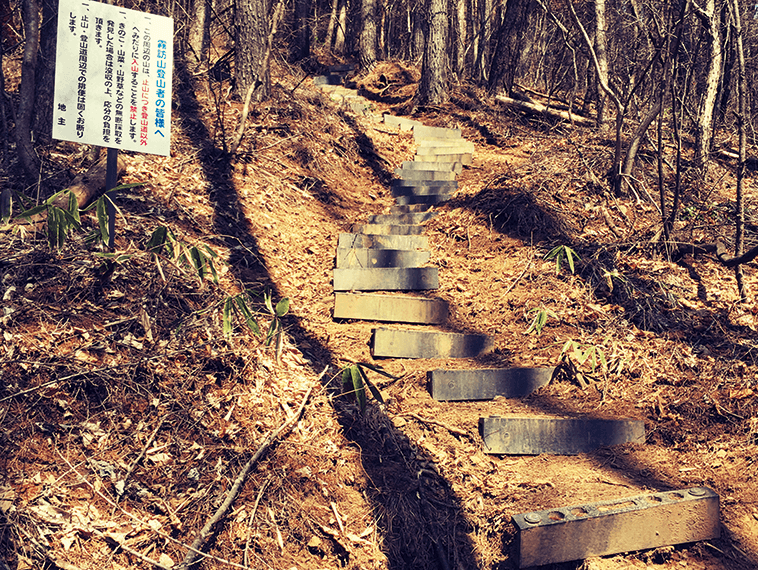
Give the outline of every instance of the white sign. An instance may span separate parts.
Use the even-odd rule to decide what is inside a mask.
[[[170,152],[170,124],[173,47],[173,19],[96,2],[77,0],[60,0],[59,9],[52,138],[113,148],[168,156]]]

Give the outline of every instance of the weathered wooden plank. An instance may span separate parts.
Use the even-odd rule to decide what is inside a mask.
[[[478,356],[492,351],[494,347],[494,342],[492,338],[485,335],[449,333],[430,331],[377,328],[373,330],[372,339],[372,352],[375,357],[416,358],[465,358]]]
[[[619,553],[714,539],[720,536],[719,496],[707,487],[696,487],[687,489],[650,494],[515,515],[511,518],[517,529],[516,545],[520,568],[545,565]]]
[[[395,200],[397,205],[403,205],[426,204],[432,205],[447,201],[452,197],[452,194],[436,194],[434,195],[406,196],[396,196]]]
[[[473,142],[463,140],[459,141],[446,141],[442,140],[430,141],[422,141],[417,141],[416,148],[416,154],[458,154],[469,153],[473,154],[475,151],[475,146]]]
[[[485,453],[513,455],[537,455],[542,453],[568,455],[590,452],[600,447],[632,442],[643,443],[645,439],[644,421],[627,419],[563,418],[524,418],[491,416],[480,420]]]
[[[424,231],[424,227],[417,224],[382,224],[368,223],[366,224],[354,224],[351,228],[351,233],[360,233],[370,235],[421,235]]]
[[[424,250],[428,249],[428,240],[426,236],[375,235],[348,233],[340,233],[338,239],[338,248],[359,248],[382,249],[409,250],[414,250],[419,249]]]
[[[331,73],[327,75],[316,76],[312,79],[315,86],[336,85],[342,84],[343,80],[343,76],[337,73]]]
[[[429,211],[433,208],[433,204],[407,204],[403,205],[396,205],[390,207],[390,214],[425,213]]]
[[[417,268],[338,268],[333,270],[333,285],[335,291],[397,291],[430,290],[439,288],[438,267],[422,267]]]
[[[414,159],[424,162],[452,162],[459,163],[463,166],[468,166],[473,164],[473,153],[451,153],[443,152],[443,149],[427,149],[434,152],[424,152],[424,154],[416,154]]]
[[[388,114],[384,114],[384,124],[389,126],[398,128],[403,131],[409,131],[418,126],[423,126],[420,122],[402,117],[398,117]]]
[[[438,127],[426,126],[421,124],[414,127],[414,137],[421,139],[426,138],[460,139],[462,137],[462,133],[461,129],[453,128]]]
[[[416,184],[398,185],[390,188],[391,192],[394,197],[403,196],[435,195],[452,195],[455,190],[454,186],[448,185],[444,186],[421,183]]]
[[[412,161],[403,161],[400,167],[403,170],[425,170],[452,171],[458,173],[462,172],[462,166],[456,162],[442,161],[444,162],[436,161],[421,161],[416,160]]]
[[[417,170],[395,169],[394,173],[402,180],[446,181],[452,181],[456,179],[457,173],[450,171],[426,170]]]
[[[435,212],[423,212],[421,213],[397,214],[386,214],[368,215],[368,223],[385,224],[421,224],[431,219],[438,214]]]
[[[335,299],[334,318],[343,319],[352,319],[419,324],[440,324],[446,321],[448,314],[448,306],[446,302],[440,299],[433,299],[403,295],[392,295],[341,293],[335,293]]]
[[[432,397],[437,400],[457,401],[462,400],[489,400],[499,396],[510,398],[522,397],[549,383],[555,368],[518,368],[496,369],[439,369],[426,372]]]
[[[414,250],[375,249],[360,248],[338,248],[336,255],[336,268],[380,268],[403,267],[420,267],[429,262],[430,256],[429,251]]]
[[[459,184],[457,180],[422,181],[411,181],[399,179],[393,179],[390,184],[391,188],[402,186],[424,187],[437,188],[441,188],[445,191],[451,191],[457,189]]]

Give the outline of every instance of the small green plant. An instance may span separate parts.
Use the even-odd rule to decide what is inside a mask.
[[[568,265],[570,271],[573,275],[575,272],[575,261],[581,261],[580,256],[571,248],[565,245],[561,245],[554,248],[543,257],[546,261],[555,260],[556,266],[556,275],[560,274],[563,261],[565,260]]]
[[[151,253],[160,274],[165,282],[165,276],[160,261],[161,257],[184,271],[188,270],[197,274],[201,285],[208,274],[214,284],[218,284],[218,276],[213,259],[217,259],[218,255],[207,245],[195,246],[190,246],[180,241],[166,226],[158,226],[152,234],[146,245],[146,250]]]
[[[228,339],[231,339],[233,331],[232,315],[235,311],[239,313],[249,330],[257,337],[261,337],[261,330],[249,306],[249,298],[246,292],[233,296],[227,297],[225,301],[222,313],[222,327],[224,336]]]
[[[622,275],[621,275],[617,269],[610,271],[603,269],[603,277],[608,288],[609,292],[613,292],[614,286],[614,281],[618,281],[623,284],[628,280]]]
[[[376,386],[370,381],[366,372],[367,369],[392,379],[397,379],[399,378],[388,373],[380,367],[364,363],[355,363],[345,367],[342,371],[342,385],[346,393],[352,395],[358,403],[361,413],[365,410],[367,403],[366,388],[370,391],[373,396],[379,403],[384,404],[384,401],[380,392]]]
[[[528,328],[525,332],[525,334],[529,334],[533,332],[540,335],[549,318],[560,319],[555,312],[544,307],[539,308],[532,308],[526,312],[527,317],[532,316],[531,322]]]
[[[264,303],[272,318],[266,337],[265,345],[270,346],[272,340],[276,339],[277,355],[281,352],[281,346],[283,329],[281,323],[281,318],[285,316],[289,310],[289,306],[290,302],[288,298],[282,298],[274,307],[272,303],[272,296],[270,290],[264,291]]]
[[[582,343],[572,339],[565,343],[561,352],[559,369],[568,379],[576,381],[583,390],[591,384],[604,380],[606,384],[610,375],[620,375],[624,367],[625,361],[623,352],[613,343],[610,351],[604,346]]]
[[[60,249],[63,245],[69,232],[73,229],[78,229],[82,226],[76,196],[70,190],[66,189],[55,194],[43,203],[33,207],[21,213],[20,216],[31,222],[31,218],[45,212],[47,213],[47,231],[48,243],[51,249]],[[66,209],[55,204],[65,201],[65,194],[68,194],[68,203]]]

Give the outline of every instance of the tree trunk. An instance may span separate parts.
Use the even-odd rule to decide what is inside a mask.
[[[449,63],[448,52],[449,47],[448,36],[448,7],[447,0],[429,0],[427,14],[429,31],[425,47],[420,82],[417,95],[417,103],[421,105],[436,105],[446,103],[449,97],[448,68]]]
[[[595,35],[595,51],[597,59],[596,66],[596,75],[599,85],[609,85],[609,69],[607,55],[607,34],[606,7],[605,0],[595,0],[595,18],[596,22]],[[602,132],[608,128],[607,109],[607,93],[605,88],[600,88],[596,90],[598,95],[597,104],[597,122],[598,130]]]
[[[467,6],[468,0],[457,0],[457,15],[456,22],[457,38],[455,43],[456,47],[456,73],[460,81],[469,75],[466,64],[467,48],[468,43],[467,38]]]
[[[361,32],[359,38],[359,46],[360,64],[362,70],[370,70],[375,64],[377,60],[377,0],[361,0]]]
[[[496,33],[497,37],[496,48],[492,58],[492,63],[489,74],[489,91],[497,92],[502,88],[509,96],[513,96],[513,87],[523,53],[530,50],[525,47],[525,34],[531,9],[531,0],[508,0],[506,12]]]
[[[746,157],[747,140],[746,125],[748,118],[747,91],[748,86],[743,41],[743,35],[741,23],[740,5],[738,0],[730,0],[734,33],[734,46],[738,67],[738,78],[737,82],[738,98],[738,110],[737,115],[739,134],[739,160],[737,170],[736,209],[737,209],[735,239],[735,256],[739,257],[744,252],[744,223],[745,219],[743,186],[746,170]],[[746,301],[748,294],[744,280],[744,276],[739,264],[735,269],[739,295],[742,302]]]
[[[325,40],[325,45],[327,49],[331,49],[334,40],[337,23],[339,3],[339,0],[332,0],[331,5],[330,16],[329,21],[327,26],[327,30]]]
[[[250,86],[254,84],[253,101],[262,101],[270,95],[270,72],[268,62],[266,58],[267,42],[269,35],[271,11],[271,0],[236,0],[236,18],[237,22],[235,38],[235,77],[237,93],[241,98],[245,96]]]
[[[421,63],[423,60],[428,32],[427,24],[423,14],[423,6],[418,4],[413,8],[409,7],[412,28],[411,53],[411,57],[414,63]]]
[[[696,8],[696,12],[703,23],[708,39],[708,67],[705,84],[705,90],[699,107],[696,127],[695,164],[704,180],[707,173],[707,166],[713,135],[713,118],[722,70],[723,53],[721,44],[720,25],[720,19],[715,8],[715,0],[706,0],[704,9]]]
[[[334,48],[334,52],[338,54],[344,54],[345,49],[347,18],[347,0],[340,0],[335,34]]]
[[[57,26],[58,0],[43,0],[42,7],[42,20],[46,25],[40,29],[40,40],[35,75],[35,95],[33,129],[35,141],[44,144],[51,142],[53,114],[54,85],[57,37]]]
[[[211,0],[191,0],[191,10],[187,40],[189,51],[185,58],[188,66],[193,69],[203,62],[209,45],[210,36],[209,32],[211,5]]]
[[[478,68],[480,81],[485,82],[489,81],[489,75],[491,58],[490,55],[491,52],[490,45],[492,34],[492,19],[494,8],[493,0],[481,0],[480,7],[480,25],[479,48],[479,64]]]
[[[311,31],[309,25],[309,20],[311,4],[310,0],[294,0],[294,41],[291,45],[290,56],[294,61],[299,61],[310,57],[310,47]]]
[[[32,122],[34,114],[35,86],[36,67],[39,44],[39,7],[36,0],[22,0],[22,14],[26,40],[24,46],[22,61],[22,77],[19,92],[19,104],[16,118],[15,135],[19,157],[26,174],[31,179],[38,179],[39,161],[35,152],[32,140]]]

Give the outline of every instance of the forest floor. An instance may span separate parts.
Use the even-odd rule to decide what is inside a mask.
[[[368,347],[373,323],[334,321],[331,279],[338,234],[369,215],[389,211],[392,171],[415,154],[412,136],[342,110],[304,76],[277,70],[272,99],[254,106],[243,142],[234,157],[224,152],[222,141],[234,132],[241,104],[228,98],[228,85],[208,82],[177,90],[171,157],[127,155],[123,183],[143,183],[119,193],[115,258],[102,257],[95,212],[82,215],[82,227],[56,252],[34,228],[15,223],[0,234],[0,293],[3,299],[0,344],[0,556],[11,570],[59,566],[65,569],[172,567],[183,560],[195,535],[221,503],[245,464],[271,431],[291,420],[295,425],[254,465],[238,498],[218,527],[202,568],[515,569],[513,514],[696,486],[709,486],[721,496],[721,539],[555,565],[554,569],[746,569],[758,567],[758,302],[738,302],[735,275],[707,254],[667,261],[653,241],[660,223],[656,204],[646,196],[615,198],[603,180],[613,152],[612,140],[581,129],[512,114],[473,89],[456,89],[452,103],[413,116],[428,125],[463,128],[463,137],[475,143],[474,163],[459,176],[459,190],[427,226],[433,264],[439,267],[440,288],[432,294],[449,302],[452,314],[444,330],[485,333],[495,337],[495,353],[473,360],[374,360]],[[647,441],[571,456],[500,456],[483,454],[477,420],[492,415],[628,418],[645,420]],[[426,371],[442,367],[556,366],[569,357],[575,367],[526,399],[438,403],[427,392]],[[690,244],[732,235],[733,164],[713,162],[708,188],[689,192],[674,238]],[[414,69],[387,63],[362,83],[378,112],[402,108],[412,93]],[[370,397],[364,412],[342,389],[340,369],[361,362],[382,366],[395,379],[368,372],[383,395],[384,405]],[[289,298],[281,342],[267,343],[247,327],[237,304],[228,311],[234,329],[224,331],[226,300],[243,293],[264,338],[273,321],[264,299],[268,290],[274,302]],[[59,142],[43,150],[46,170],[65,181],[90,164],[76,145]],[[180,256],[194,246],[214,253],[218,285]],[[580,257],[573,272],[544,257],[557,245],[570,246]],[[169,245],[156,256],[145,246],[158,226],[169,228]],[[640,182],[655,194],[654,168],[643,153]],[[537,309],[549,317],[540,333],[526,333]],[[744,268],[748,290],[758,291],[758,273],[753,263]],[[605,358],[595,366],[579,356],[593,350]],[[295,413],[312,387],[301,418]]]

